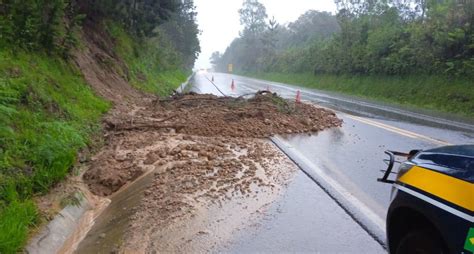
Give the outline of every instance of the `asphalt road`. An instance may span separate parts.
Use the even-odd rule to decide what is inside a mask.
[[[437,113],[423,112],[381,104],[346,96],[310,89],[227,74],[202,72],[196,74],[192,83],[191,90],[200,93],[210,93],[218,95],[237,96],[253,93],[258,90],[269,90],[277,93],[286,98],[295,99],[297,91],[301,92],[302,100],[335,110],[344,121],[342,128],[327,130],[312,136],[302,135],[290,135],[279,138],[290,148],[295,156],[303,160],[314,169],[310,174],[323,175],[334,189],[339,191],[338,195],[328,195],[334,198],[342,198],[338,202],[359,224],[366,232],[383,241],[384,220],[390,197],[390,186],[376,181],[383,174],[379,171],[386,168],[384,150],[408,151],[414,149],[426,149],[444,145],[457,144],[474,144],[474,121],[466,119],[457,119]],[[285,207],[288,212],[276,212],[253,234],[246,234],[236,237],[235,244],[224,251],[233,252],[246,252],[250,250],[317,251],[348,251],[343,247],[348,238],[340,232],[353,231],[354,224],[346,223],[319,223],[322,217],[319,213],[324,202],[332,202],[322,197],[319,187],[313,182],[313,191],[308,185],[308,178],[303,174],[294,181],[287,194],[280,203],[275,205],[275,212],[279,206]],[[374,246],[362,243],[363,249],[369,252],[379,252]],[[338,218],[343,221],[347,216],[338,215],[340,211],[335,211],[334,216],[325,220],[331,221]],[[340,248],[336,248],[333,239],[340,239]],[[295,225],[299,225],[304,230],[295,230]],[[315,240],[314,235],[319,235],[319,240]],[[234,80],[234,89],[231,88],[232,80]],[[340,228],[330,227],[336,225]]]

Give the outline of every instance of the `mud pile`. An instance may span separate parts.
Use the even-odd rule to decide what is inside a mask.
[[[202,253],[226,244],[235,232],[251,225],[256,218],[279,196],[296,172],[296,166],[268,140],[262,138],[277,134],[310,133],[341,125],[342,121],[331,111],[307,104],[288,101],[268,92],[260,92],[250,98],[235,98],[193,94],[176,95],[170,98],[150,100],[143,104],[136,104],[130,107],[118,107],[106,117],[104,123],[106,132],[104,138],[105,144],[100,153],[96,154],[89,163],[89,169],[84,175],[84,180],[94,194],[102,196],[120,195],[122,186],[134,181],[131,185],[147,180],[135,208],[129,209],[130,216],[123,225],[122,235],[115,240],[115,233],[102,233],[99,226],[97,233],[93,230],[86,244],[79,249],[85,253],[93,253],[97,250],[108,250],[120,253],[151,253],[155,251],[169,253]]]
[[[93,193],[104,196],[110,195],[127,183],[134,180],[145,172],[154,169],[150,165],[156,162],[163,164],[170,160],[176,160],[190,155],[211,160],[217,157],[226,155],[226,150],[218,149],[207,150],[203,148],[198,151],[184,147],[173,145],[167,134],[188,134],[182,138],[194,138],[194,136],[223,138],[230,142],[231,137],[250,138],[257,138],[268,137],[275,134],[306,133],[312,133],[328,128],[340,126],[342,121],[336,117],[334,112],[307,104],[290,102],[274,94],[266,92],[260,92],[250,99],[241,98],[219,97],[211,95],[185,94],[155,101],[146,106],[136,107],[132,110],[118,114],[110,114],[105,120],[105,126],[107,131],[105,135],[106,145],[102,151],[93,158],[90,169],[85,173],[84,178]],[[256,161],[269,155],[256,152],[251,155]]]
[[[185,94],[162,100],[156,100],[150,109],[137,113],[138,118],[133,121],[126,119],[121,120],[116,118],[107,120],[107,129],[117,131],[142,130],[162,128],[167,129],[174,129],[179,133],[202,136],[247,137],[267,137],[277,134],[308,133],[320,131],[328,128],[340,126],[342,122],[332,111],[303,103],[290,102],[272,93],[266,92],[260,92],[250,99],[226,97],[218,97],[213,95]],[[152,114],[148,114],[151,110]]]

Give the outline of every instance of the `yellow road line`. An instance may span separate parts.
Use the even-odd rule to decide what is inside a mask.
[[[392,126],[378,122],[365,118],[351,115],[339,112],[337,113],[339,114],[343,114],[347,117],[360,122],[376,127],[381,128],[400,135],[415,139],[424,140],[433,143],[441,145],[453,145],[453,144],[445,141],[436,139],[409,131],[405,130]],[[322,108],[333,111],[335,110],[316,104],[309,101],[304,101],[307,103],[313,104],[317,107]]]
[[[394,133],[415,139],[424,140],[433,143],[441,145],[452,145],[451,143],[426,136],[409,131],[405,130],[392,126],[378,122],[368,119],[360,117],[350,115],[346,115],[346,117],[350,118],[357,121],[370,125],[390,131]]]

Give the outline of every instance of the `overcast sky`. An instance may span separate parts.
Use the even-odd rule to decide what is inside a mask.
[[[196,68],[206,68],[210,67],[209,59],[213,51],[219,51],[223,53],[232,40],[238,36],[239,32],[242,28],[240,24],[238,11],[241,7],[243,0],[194,0],[198,14],[197,18],[199,29],[203,32],[200,36],[201,52],[200,56],[195,65]],[[296,20],[300,15],[309,10],[315,10],[335,12],[336,8],[333,0],[260,0],[261,3],[265,5],[269,17],[274,16],[280,24],[284,24]]]

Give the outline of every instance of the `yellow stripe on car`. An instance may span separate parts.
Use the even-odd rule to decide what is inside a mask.
[[[401,182],[419,189],[436,196],[451,203],[459,206],[471,211],[474,211],[474,184],[431,170],[417,166],[415,166],[398,179]]]

